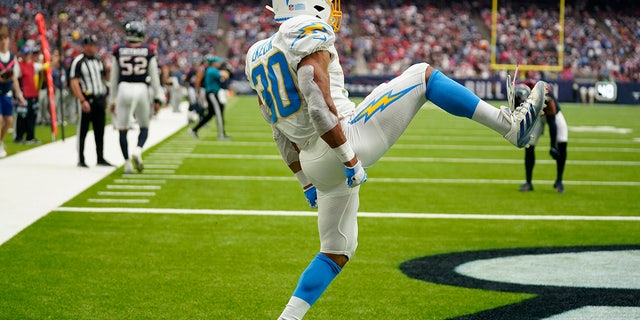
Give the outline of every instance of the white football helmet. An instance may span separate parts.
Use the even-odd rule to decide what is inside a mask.
[[[270,11],[274,12],[276,22],[282,22],[292,17],[302,15],[309,15],[314,16],[328,23],[333,27],[336,33],[340,28],[342,20],[342,13],[340,7],[340,0],[272,0],[272,7],[266,6]]]

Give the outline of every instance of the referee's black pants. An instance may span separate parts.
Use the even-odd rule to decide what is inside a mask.
[[[78,145],[79,163],[85,163],[84,150],[86,137],[89,130],[89,125],[91,124],[93,128],[96,147],[97,159],[98,162],[104,161],[103,151],[104,147],[104,131],[106,120],[106,97],[99,98],[86,98],[91,107],[89,112],[85,112],[80,109],[80,113],[78,131]]]

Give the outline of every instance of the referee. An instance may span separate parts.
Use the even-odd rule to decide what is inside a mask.
[[[81,110],[79,119],[78,134],[78,155],[79,153],[78,167],[82,167],[87,168],[84,155],[85,140],[91,123],[93,128],[97,155],[97,166],[113,166],[105,160],[103,155],[104,143],[104,131],[106,120],[106,104],[107,88],[105,82],[106,73],[104,65],[101,59],[96,56],[98,49],[96,35],[91,35],[83,38],[83,52],[76,57],[72,62],[70,69],[70,84],[73,94],[79,101]]]

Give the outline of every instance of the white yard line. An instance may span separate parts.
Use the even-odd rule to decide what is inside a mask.
[[[180,165],[178,164],[149,164],[145,162],[144,164],[144,168],[147,169],[174,169],[172,170],[178,169]]]
[[[154,185],[108,185],[107,184],[106,189],[113,189],[132,190],[160,190],[162,186]]]
[[[151,174],[174,174],[176,170],[166,169],[147,169],[145,165],[144,173],[145,172]]]
[[[141,204],[145,203],[149,203],[151,201],[148,199],[122,199],[102,198],[98,199],[94,198],[90,198],[86,200],[91,203],[137,203]]]
[[[393,145],[392,149],[421,150],[438,150],[491,151],[512,151],[516,150],[513,146],[507,145],[502,146],[492,145],[466,145],[434,144],[417,144],[397,143]],[[273,142],[259,142],[237,141],[201,141],[198,145],[211,146],[247,147],[266,147],[270,148],[275,146]],[[580,147],[570,146],[570,152],[583,152],[596,153],[600,152],[609,153],[640,153],[640,146],[639,144],[637,148],[595,147]],[[162,152],[167,150],[162,150],[158,149]]]
[[[142,184],[149,184],[153,185],[160,184],[165,184],[167,180],[155,179],[138,179],[132,178],[130,179],[114,179],[115,184],[116,183],[122,183],[129,184],[129,183],[133,184],[137,183]]]
[[[125,175],[125,177],[152,179],[181,180],[199,180],[242,181],[294,181],[296,177],[280,176],[233,176],[211,175],[155,175],[143,173],[134,175]],[[367,179],[372,183],[386,183],[429,184],[433,183],[444,184],[516,184],[522,183],[522,180],[492,179],[439,179],[417,178],[395,178],[373,177]],[[640,186],[640,181],[580,181],[566,180],[562,182],[566,185],[610,186]],[[535,180],[536,184],[548,184],[552,185],[555,182],[551,180]]]
[[[380,159],[379,163],[392,162],[430,163],[466,163],[477,164],[481,163],[486,164],[523,164],[523,159],[498,159],[476,158],[449,158],[427,157],[400,157],[386,156]],[[185,158],[208,159],[248,160],[271,160],[282,161],[281,156],[276,154],[270,155],[265,154],[261,155],[249,154],[196,154],[198,153],[188,154],[162,153],[155,151],[153,156],[160,157]],[[576,166],[640,166],[640,161],[617,161],[613,160],[609,161],[573,160],[567,160],[567,165]],[[556,165],[555,160],[538,160],[535,164]]]
[[[156,195],[156,193],[154,192],[128,192],[108,191],[98,191],[98,195],[101,196],[133,196],[148,197],[152,197]]]
[[[465,220],[503,220],[550,221],[629,221],[640,222],[640,216],[584,216],[562,215],[528,215],[506,214],[455,214],[433,213],[395,213],[373,212],[359,212],[358,217],[377,218],[410,219],[442,219]],[[317,211],[284,211],[262,210],[230,210],[196,209],[160,208],[116,208],[72,207],[59,207],[53,211],[66,212],[91,213],[127,213],[150,214],[221,215],[254,216],[317,216]]]

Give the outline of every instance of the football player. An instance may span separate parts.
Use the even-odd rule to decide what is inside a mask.
[[[526,101],[512,111],[508,106],[499,109],[481,100],[470,91],[427,63],[415,64],[391,81],[380,85],[357,106],[349,98],[335,44],[342,17],[339,0],[273,0],[270,9],[275,15],[275,21],[281,24],[278,31],[267,39],[259,41],[248,50],[245,73],[253,89],[258,93],[260,109],[266,121],[271,124],[275,141],[283,158],[300,182],[307,200],[312,207],[318,207],[318,225],[320,237],[320,251],[301,275],[297,286],[279,319],[301,319],[356,252],[358,234],[357,215],[359,204],[359,185],[367,180],[366,168],[372,166],[398,139],[425,102],[429,100],[451,114],[472,119],[499,133],[515,146],[522,147],[530,141],[530,132],[544,105],[547,85],[541,82],[536,85]]]
[[[549,125],[550,145],[550,155],[556,162],[557,166],[556,179],[553,186],[558,193],[564,193],[563,176],[567,155],[568,133],[568,127],[564,116],[557,101],[553,95],[549,92],[546,103],[546,107],[543,109],[544,115],[541,121],[537,124],[533,130],[534,139],[525,150],[525,166],[526,182],[519,187],[519,191],[533,191],[532,176],[535,163],[535,146],[539,137],[543,133],[545,122]],[[526,81],[515,86],[515,103],[520,104],[527,98],[534,84],[532,81]]]
[[[142,149],[147,139],[149,126],[151,117],[148,87],[146,82],[148,78],[154,93],[154,112],[157,112],[161,104],[165,102],[164,94],[160,84],[159,69],[154,45],[143,44],[145,37],[145,27],[143,23],[138,21],[133,21],[125,24],[126,44],[114,46],[110,82],[111,93],[110,98],[111,111],[115,113],[115,123],[118,130],[120,147],[125,160],[124,173],[133,173],[133,166],[139,172],[143,171]],[[132,126],[131,120],[135,117],[140,129],[137,141],[137,146],[131,154],[133,165],[129,155],[127,133]]]

